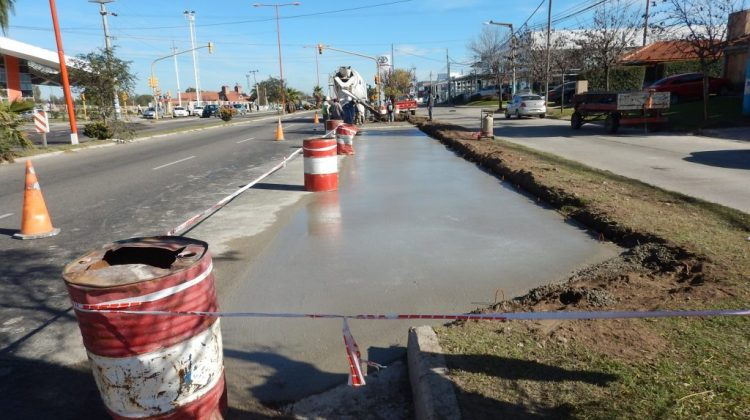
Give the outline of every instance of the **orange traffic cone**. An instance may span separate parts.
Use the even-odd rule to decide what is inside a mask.
[[[277,129],[276,127],[275,141],[283,141],[284,139],[284,135],[282,126],[280,117],[278,120]]]
[[[35,172],[30,160],[26,160],[26,168],[25,185],[21,231],[12,236],[17,239],[35,239],[53,236],[58,234],[60,230],[53,227]]]
[[[317,112],[317,110],[314,114],[314,118],[313,122],[315,125],[319,124],[319,120]]]

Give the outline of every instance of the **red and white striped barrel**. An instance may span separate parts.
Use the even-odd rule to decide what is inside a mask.
[[[325,128],[326,132],[332,132],[340,125],[344,123],[344,121],[342,120],[338,120],[330,119],[326,121],[326,123]]]
[[[224,377],[222,342],[219,319],[214,317],[191,316],[142,315],[100,311],[110,309],[125,309],[136,311],[218,311],[211,260],[207,243],[187,238],[171,236],[132,239],[116,242],[87,254],[67,265],[62,273],[76,314],[95,380],[106,408],[113,417],[119,419],[145,419],[222,418],[227,408],[226,386]]]
[[[358,127],[354,125],[350,124],[342,124],[337,127],[336,132],[337,143],[339,148],[339,154],[354,155],[353,143],[353,139],[358,131]]]
[[[337,146],[336,139],[320,138],[303,139],[304,179],[305,190],[314,192],[338,190],[338,171]]]

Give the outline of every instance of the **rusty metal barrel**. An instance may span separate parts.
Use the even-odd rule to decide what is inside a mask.
[[[227,409],[227,400],[223,364],[222,342],[219,319],[211,316],[188,316],[118,312],[123,311],[214,312],[218,310],[211,257],[205,242],[182,237],[167,236],[129,239],[112,243],[100,249],[91,251],[64,267],[63,277],[76,314],[95,380],[106,409],[116,419],[184,419],[222,418]]]
[[[316,192],[325,191],[332,191],[338,189],[338,169],[337,144],[335,139],[323,138],[311,138],[303,140],[304,187],[306,191]]]

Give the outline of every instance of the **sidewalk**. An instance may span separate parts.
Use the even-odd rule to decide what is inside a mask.
[[[750,213],[750,184],[747,180],[750,168],[750,143],[745,141],[721,139],[694,135],[659,133],[646,133],[641,129],[623,127],[617,135],[608,134],[598,125],[585,125],[579,130],[572,130],[568,121],[532,118],[507,120],[496,115],[494,123],[494,133],[497,138],[576,161],[588,166],[608,171],[652,185]],[[436,121],[459,125],[475,130],[479,130],[479,110],[464,108],[440,108],[435,117]],[[727,129],[726,133],[735,133],[734,129]]]

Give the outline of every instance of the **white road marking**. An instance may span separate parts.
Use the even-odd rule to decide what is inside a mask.
[[[183,162],[196,157],[197,156],[192,156],[185,158],[169,163],[153,168],[151,169],[155,170],[158,170],[165,167],[182,162]]]
[[[0,219],[2,219],[10,216],[14,214],[12,213],[8,213],[6,214],[0,215]]]
[[[239,141],[235,142],[238,144],[248,141],[256,139],[254,138],[249,138],[244,140]]]

